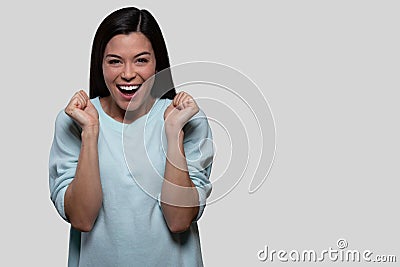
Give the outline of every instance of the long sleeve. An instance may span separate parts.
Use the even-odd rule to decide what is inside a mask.
[[[190,178],[196,187],[199,197],[199,211],[195,220],[197,221],[201,216],[204,210],[206,204],[206,200],[210,194],[212,189],[212,185],[209,179],[214,153],[211,129],[210,129],[206,115],[201,110],[184,126],[184,149]]]
[[[98,143],[99,164],[103,198],[102,206],[91,232],[80,232],[71,227],[69,245],[70,251],[68,260],[69,266],[131,266],[133,262],[138,266],[202,266],[201,246],[197,224],[191,224],[190,230],[180,234],[172,235],[166,224],[161,208],[155,199],[160,191],[165,167],[165,157],[162,137],[163,129],[163,112],[170,102],[167,98],[157,102],[147,116],[129,125],[123,125],[107,115],[102,109],[99,97],[92,100],[99,113],[100,129]],[[80,127],[62,111],[56,119],[55,132],[50,154],[49,179],[51,199],[61,216],[66,219],[64,208],[64,194],[74,178],[81,149],[81,134]],[[206,120],[194,118],[187,126],[184,143],[191,178],[198,189],[201,203],[205,204],[205,200],[210,193],[211,187],[209,180],[212,157],[212,143],[205,141],[212,136]],[[132,142],[127,148],[123,140]],[[151,248],[157,243],[157,251]],[[199,213],[198,219],[204,208],[204,204]],[[151,182],[148,192],[146,185]],[[143,135],[148,142],[144,143]],[[143,125],[147,122],[148,129]]]
[[[64,196],[68,186],[72,181],[75,175],[80,151],[81,141],[80,133],[81,134],[80,127],[69,117],[62,111],[60,111],[56,119],[54,136],[49,158],[49,177],[50,197],[60,215],[64,220],[68,221],[64,209]]]

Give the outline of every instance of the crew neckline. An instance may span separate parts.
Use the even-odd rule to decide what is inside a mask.
[[[98,111],[100,119],[104,119],[106,121],[107,125],[112,127],[114,129],[122,132],[125,127],[133,125],[138,124],[141,120],[146,119],[147,121],[148,122],[153,119],[154,115],[159,111],[165,102],[165,99],[156,98],[152,106],[147,113],[138,118],[134,121],[131,123],[125,123],[117,121],[106,113],[103,108],[100,101],[100,97],[99,96],[93,99],[92,98],[92,102]]]

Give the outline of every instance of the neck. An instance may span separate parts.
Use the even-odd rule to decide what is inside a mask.
[[[128,124],[134,122],[134,121],[148,113],[152,107],[155,101],[155,98],[151,97],[150,97],[149,101],[148,101],[144,103],[138,108],[136,110],[128,111],[121,108],[114,102],[111,96],[107,96],[107,97],[100,98],[100,102],[103,109],[105,113],[114,119],[119,122]]]
[[[143,104],[143,106],[137,110],[131,111],[125,111],[124,109],[124,116],[123,123],[127,123],[128,124],[133,122],[139,118],[145,115],[149,112],[153,105],[155,101],[155,99],[151,97],[147,102]]]

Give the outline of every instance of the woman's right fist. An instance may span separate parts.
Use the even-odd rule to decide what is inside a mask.
[[[81,90],[74,94],[70,101],[64,110],[66,114],[76,121],[83,130],[90,127],[98,127],[99,125],[98,113],[95,107],[94,107],[85,91]]]

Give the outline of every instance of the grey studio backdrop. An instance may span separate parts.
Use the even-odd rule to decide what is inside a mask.
[[[400,130],[399,124],[400,18],[398,1],[230,1],[61,1],[15,1],[1,4],[2,97],[1,116],[2,185],[0,189],[1,221],[1,266],[66,266],[69,227],[58,215],[49,199],[48,182],[48,156],[53,134],[55,117],[77,89],[88,89],[88,74],[91,43],[96,27],[107,14],[120,7],[133,5],[150,10],[160,23],[166,39],[172,65],[193,61],[213,61],[232,66],[252,79],[266,97],[274,116],[276,128],[276,156],[267,179],[255,193],[249,195],[248,188],[251,177],[244,177],[229,194],[208,206],[199,224],[205,266],[278,266],[284,264],[303,267],[306,263],[289,261],[284,263],[276,259],[259,260],[260,250],[314,250],[318,252],[337,247],[339,239],[346,240],[348,249],[363,251],[370,250],[376,255],[396,255],[399,262],[400,219],[398,214]],[[353,266],[354,263],[326,259],[319,264]],[[229,145],[216,144],[222,153]],[[261,168],[268,168],[270,164],[261,162]],[[367,266],[380,266],[377,262]]]

